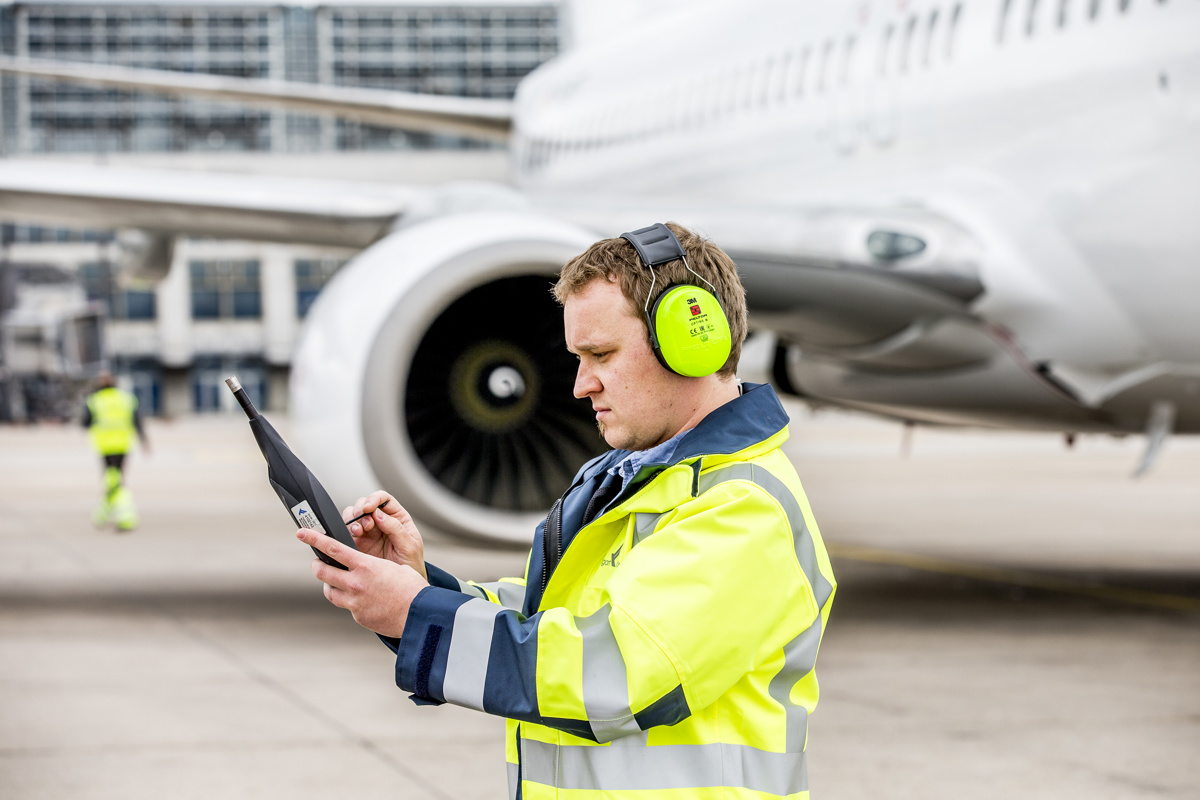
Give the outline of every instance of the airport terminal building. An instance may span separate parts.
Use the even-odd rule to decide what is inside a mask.
[[[212,3],[43,2],[0,5],[0,53],[24,57],[477,97],[511,97],[523,76],[559,51],[558,9],[556,2],[479,0],[461,4],[434,2],[360,2],[308,6]],[[70,230],[26,224],[2,223],[2,262],[13,266],[52,265],[77,276],[88,299],[108,313],[105,342],[110,362],[152,413],[176,414],[229,407],[220,380],[235,368],[257,403],[278,410],[285,401],[288,364],[299,326],[321,286],[354,252],[293,245],[185,239],[177,241],[169,276],[157,287],[127,287],[115,280],[122,251],[115,232]],[[117,90],[100,90],[22,77],[0,77],[0,154],[7,158],[104,161],[230,171],[378,179],[382,173],[433,183],[444,177],[503,178],[504,151],[457,136],[405,132],[351,121]]]

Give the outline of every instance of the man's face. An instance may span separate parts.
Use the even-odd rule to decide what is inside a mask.
[[[641,450],[659,444],[679,432],[694,410],[689,400],[688,379],[671,373],[658,363],[648,342],[643,322],[635,315],[617,283],[600,278],[566,299],[564,306],[565,337],[568,349],[578,357],[579,363],[574,390],[575,398],[590,398],[601,435],[610,446],[620,449]]]

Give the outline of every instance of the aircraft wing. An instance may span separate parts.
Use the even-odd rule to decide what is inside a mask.
[[[398,218],[426,196],[428,191],[394,185],[280,177],[232,175],[28,161],[0,160],[0,217],[44,222],[52,221],[103,228],[139,228],[154,233],[216,236],[221,238],[278,241],[363,248],[388,233]]]
[[[0,56],[0,73],[55,80],[98,87],[157,92],[173,96],[267,105],[301,113],[328,114],[413,131],[455,134],[476,138],[507,140],[512,122],[512,104],[509,100],[439,96],[377,89],[133,68],[100,64],[62,62]]]

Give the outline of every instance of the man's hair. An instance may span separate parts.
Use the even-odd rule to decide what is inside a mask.
[[[649,334],[644,311],[670,286],[682,283],[695,284],[707,289],[707,285],[690,272],[680,259],[654,267],[654,296],[650,297],[652,278],[650,270],[643,265],[633,245],[622,237],[600,240],[565,264],[552,291],[560,305],[594,281],[602,279],[617,282],[636,317],[641,320],[649,342]],[[724,377],[734,377],[739,362],[742,345],[747,333],[747,310],[744,291],[734,261],[711,241],[675,223],[667,223],[667,227],[676,235],[686,254],[691,269],[714,286],[730,323],[731,347],[730,355],[717,374]]]

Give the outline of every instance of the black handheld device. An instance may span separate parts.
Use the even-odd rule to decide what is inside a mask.
[[[257,410],[236,378],[231,376],[225,381],[249,419],[249,424],[259,448],[267,462],[269,482],[298,526],[312,529],[331,537],[353,549],[357,549],[350,533],[328,493],[312,473],[290,449],[275,429]],[[317,557],[327,564],[341,569],[345,566],[316,549],[312,548]]]

